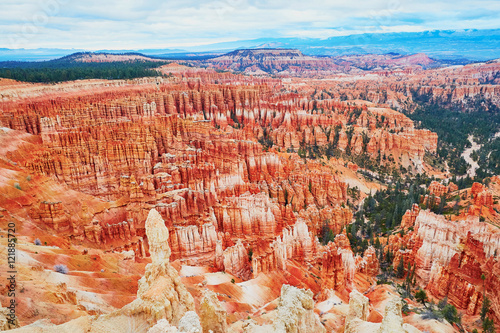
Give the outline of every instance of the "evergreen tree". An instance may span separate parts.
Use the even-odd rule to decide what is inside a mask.
[[[399,225],[398,221],[400,222],[398,218],[398,208],[397,203],[393,213],[392,222],[393,227],[397,225]]]
[[[396,277],[397,276],[399,278],[403,278],[405,274],[404,262],[402,256],[397,267]]]
[[[491,303],[491,302],[488,297],[484,297],[483,300],[481,309],[480,313],[480,317],[483,322],[485,321],[488,313],[490,309]]]
[[[489,312],[489,308],[491,304],[491,303],[485,294],[485,282],[486,276],[483,274],[481,274],[481,278],[483,282],[483,300],[480,315],[482,321],[484,322],[487,314]]]
[[[446,199],[445,195],[442,195],[440,199],[441,199],[438,211],[438,214],[442,214],[446,203]]]
[[[486,333],[495,333],[495,327],[493,319],[492,319],[488,317],[484,320],[482,327],[483,327],[483,332]]]
[[[428,300],[426,292],[422,289],[419,289],[415,295],[415,297],[417,301],[422,303],[423,304],[426,309],[427,307],[425,302]]]

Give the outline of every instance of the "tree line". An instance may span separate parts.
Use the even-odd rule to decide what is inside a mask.
[[[52,83],[75,80],[92,79],[130,79],[142,77],[152,77],[162,75],[155,69],[167,63],[168,62],[136,61],[99,63],[83,63],[58,60],[44,62],[8,62],[0,64],[0,77],[24,82],[45,83]]]

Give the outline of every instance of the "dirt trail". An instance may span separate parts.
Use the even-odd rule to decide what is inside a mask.
[[[469,169],[468,167],[467,173],[471,178],[475,177],[476,173],[476,171],[479,167],[478,163],[474,161],[471,157],[471,154],[475,151],[479,150],[482,146],[482,145],[475,142],[473,136],[469,134],[468,139],[471,143],[471,147],[464,150],[462,154],[462,156],[467,163],[469,164]]]

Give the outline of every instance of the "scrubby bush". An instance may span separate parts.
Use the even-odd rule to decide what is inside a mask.
[[[335,235],[329,226],[329,220],[325,220],[318,236],[318,239],[322,245],[326,245],[330,242],[333,242],[335,239]]]
[[[434,311],[431,309],[426,309],[422,314],[422,318],[425,320],[438,320],[442,318],[441,315],[442,314],[438,311]]]
[[[42,244],[39,238],[36,238],[34,242],[35,245],[40,246]]]
[[[410,312],[410,309],[408,303],[405,299],[402,299],[402,313],[406,315]]]
[[[69,271],[68,267],[66,265],[60,264],[58,264],[54,266],[54,271],[55,271],[62,274],[67,274]]]
[[[446,305],[445,305],[442,311],[442,313],[444,317],[447,321],[451,323],[455,323],[459,324],[461,323],[461,319],[457,312],[457,310],[454,305],[448,304]]]
[[[383,272],[383,273],[376,276],[377,280],[377,285],[384,284],[391,284],[392,281],[388,272]]]
[[[447,301],[448,301],[447,297],[444,298],[438,302],[438,308],[441,310],[443,310],[448,303]]]
[[[20,184],[16,182],[14,185],[15,188],[19,190],[21,190]]]

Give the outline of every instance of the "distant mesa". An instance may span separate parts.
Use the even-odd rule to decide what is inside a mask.
[[[333,62],[331,58],[308,56],[296,49],[264,48],[262,49],[246,49],[236,50],[221,56],[207,60],[205,64],[214,68],[244,72],[247,74],[271,74],[296,75],[311,71],[315,73],[326,71],[331,72],[337,70],[337,65]]]
[[[262,48],[258,49],[241,49],[230,52],[221,57],[227,56],[226,57],[234,56],[238,57],[261,56],[269,56],[292,57],[302,57],[304,56],[300,50],[294,49],[270,48]]]
[[[262,48],[260,49],[241,49],[201,62],[206,66],[218,69],[242,72],[246,74],[259,75],[272,74],[298,76],[328,75],[338,73],[345,73],[362,70],[391,70],[412,67],[419,69],[430,67],[438,67],[444,65],[423,53],[404,55],[396,53],[380,54],[347,55],[334,57],[305,55],[300,50],[281,48]]]
[[[74,62],[106,62],[129,61],[135,61],[139,60],[144,61],[164,61],[161,59],[154,58],[138,53],[127,53],[119,54],[99,52],[77,52],[61,58],[59,60]]]

